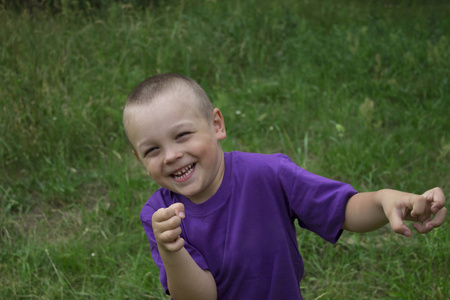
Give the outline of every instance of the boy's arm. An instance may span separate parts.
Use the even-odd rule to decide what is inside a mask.
[[[184,247],[176,252],[168,252],[162,251],[159,247],[160,254],[166,270],[169,291],[173,299],[177,300],[182,299],[217,299],[217,291],[215,281],[209,270],[202,270],[192,258]]]
[[[369,232],[389,223],[393,230],[397,233],[407,236],[411,236],[411,231],[403,222],[403,220],[415,221],[414,228],[420,233],[426,233],[436,227],[440,226],[444,222],[447,211],[445,207],[445,196],[440,188],[434,188],[421,195],[412,194],[394,190],[384,189],[376,192],[362,193],[357,194],[350,198],[347,204],[345,212],[345,220],[342,228],[349,231],[358,232]]]
[[[181,231],[181,221],[184,217],[184,206],[180,203],[176,203],[165,209],[161,209],[155,212],[152,217],[152,226],[158,246],[158,250],[166,271],[169,291],[173,299],[177,300],[182,299],[217,299],[217,290],[215,281],[210,271],[201,269],[184,247],[184,240],[180,237]]]

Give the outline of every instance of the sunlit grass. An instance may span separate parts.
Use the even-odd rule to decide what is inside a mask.
[[[450,145],[449,100],[450,41],[448,4],[438,1],[377,1],[250,1],[161,2],[146,10],[114,4],[100,12],[61,10],[53,14],[44,11],[24,12],[0,11],[0,180],[1,230],[0,299],[165,299],[138,216],[144,202],[156,188],[131,154],[121,129],[121,109],[127,95],[135,85],[148,76],[161,72],[180,72],[197,80],[224,114],[228,136],[222,145],[226,151],[284,152],[301,166],[318,174],[351,183],[361,192],[388,187],[419,193],[438,185],[448,194]],[[387,228],[363,236],[345,233],[337,245],[331,245],[302,230],[298,237],[306,269],[301,291],[307,299],[445,299],[450,292],[448,267],[450,238],[448,222],[441,229],[425,236],[416,235],[407,239],[395,235]]]

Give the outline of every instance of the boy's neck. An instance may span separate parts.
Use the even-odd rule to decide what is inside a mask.
[[[219,189],[222,183],[224,177],[225,171],[225,167],[224,154],[223,149],[219,148],[220,153],[219,154],[220,159],[220,163],[218,171],[212,183],[211,184],[212,188],[207,190],[203,193],[197,197],[187,197],[189,200],[195,204],[200,204],[205,202],[211,198]]]

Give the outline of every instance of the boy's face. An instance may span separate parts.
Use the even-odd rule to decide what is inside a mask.
[[[222,181],[224,170],[223,154],[218,141],[226,137],[224,122],[221,112],[215,108],[211,121],[207,120],[199,110],[194,94],[190,92],[171,91],[158,97],[149,105],[131,108],[126,115],[126,130],[128,137],[134,148],[136,156],[146,169],[150,177],[161,186],[185,196],[195,203],[201,203],[210,198],[218,189]]]

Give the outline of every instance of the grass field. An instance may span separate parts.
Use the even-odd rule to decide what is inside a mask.
[[[132,155],[123,135],[121,124],[121,108],[130,90],[146,77],[159,72],[180,72],[197,80],[224,114],[228,136],[221,146],[227,151],[236,150],[268,153],[284,152],[303,167],[317,174],[350,183],[359,191],[391,188],[420,193],[435,186],[441,186],[448,198],[450,190],[450,4],[445,1],[331,1],[285,0],[176,1],[156,1],[147,9],[138,9],[129,4],[112,4],[100,10],[64,7],[51,13],[44,10],[0,9],[0,202],[1,206],[0,259],[0,299],[165,299],[139,217],[140,208],[156,188]],[[328,244],[305,230],[299,230],[298,239],[306,270],[301,286],[305,299],[450,299],[450,228],[448,220],[443,226],[427,235],[414,234],[408,239],[394,234],[388,226],[368,234],[345,233],[336,245]]]

